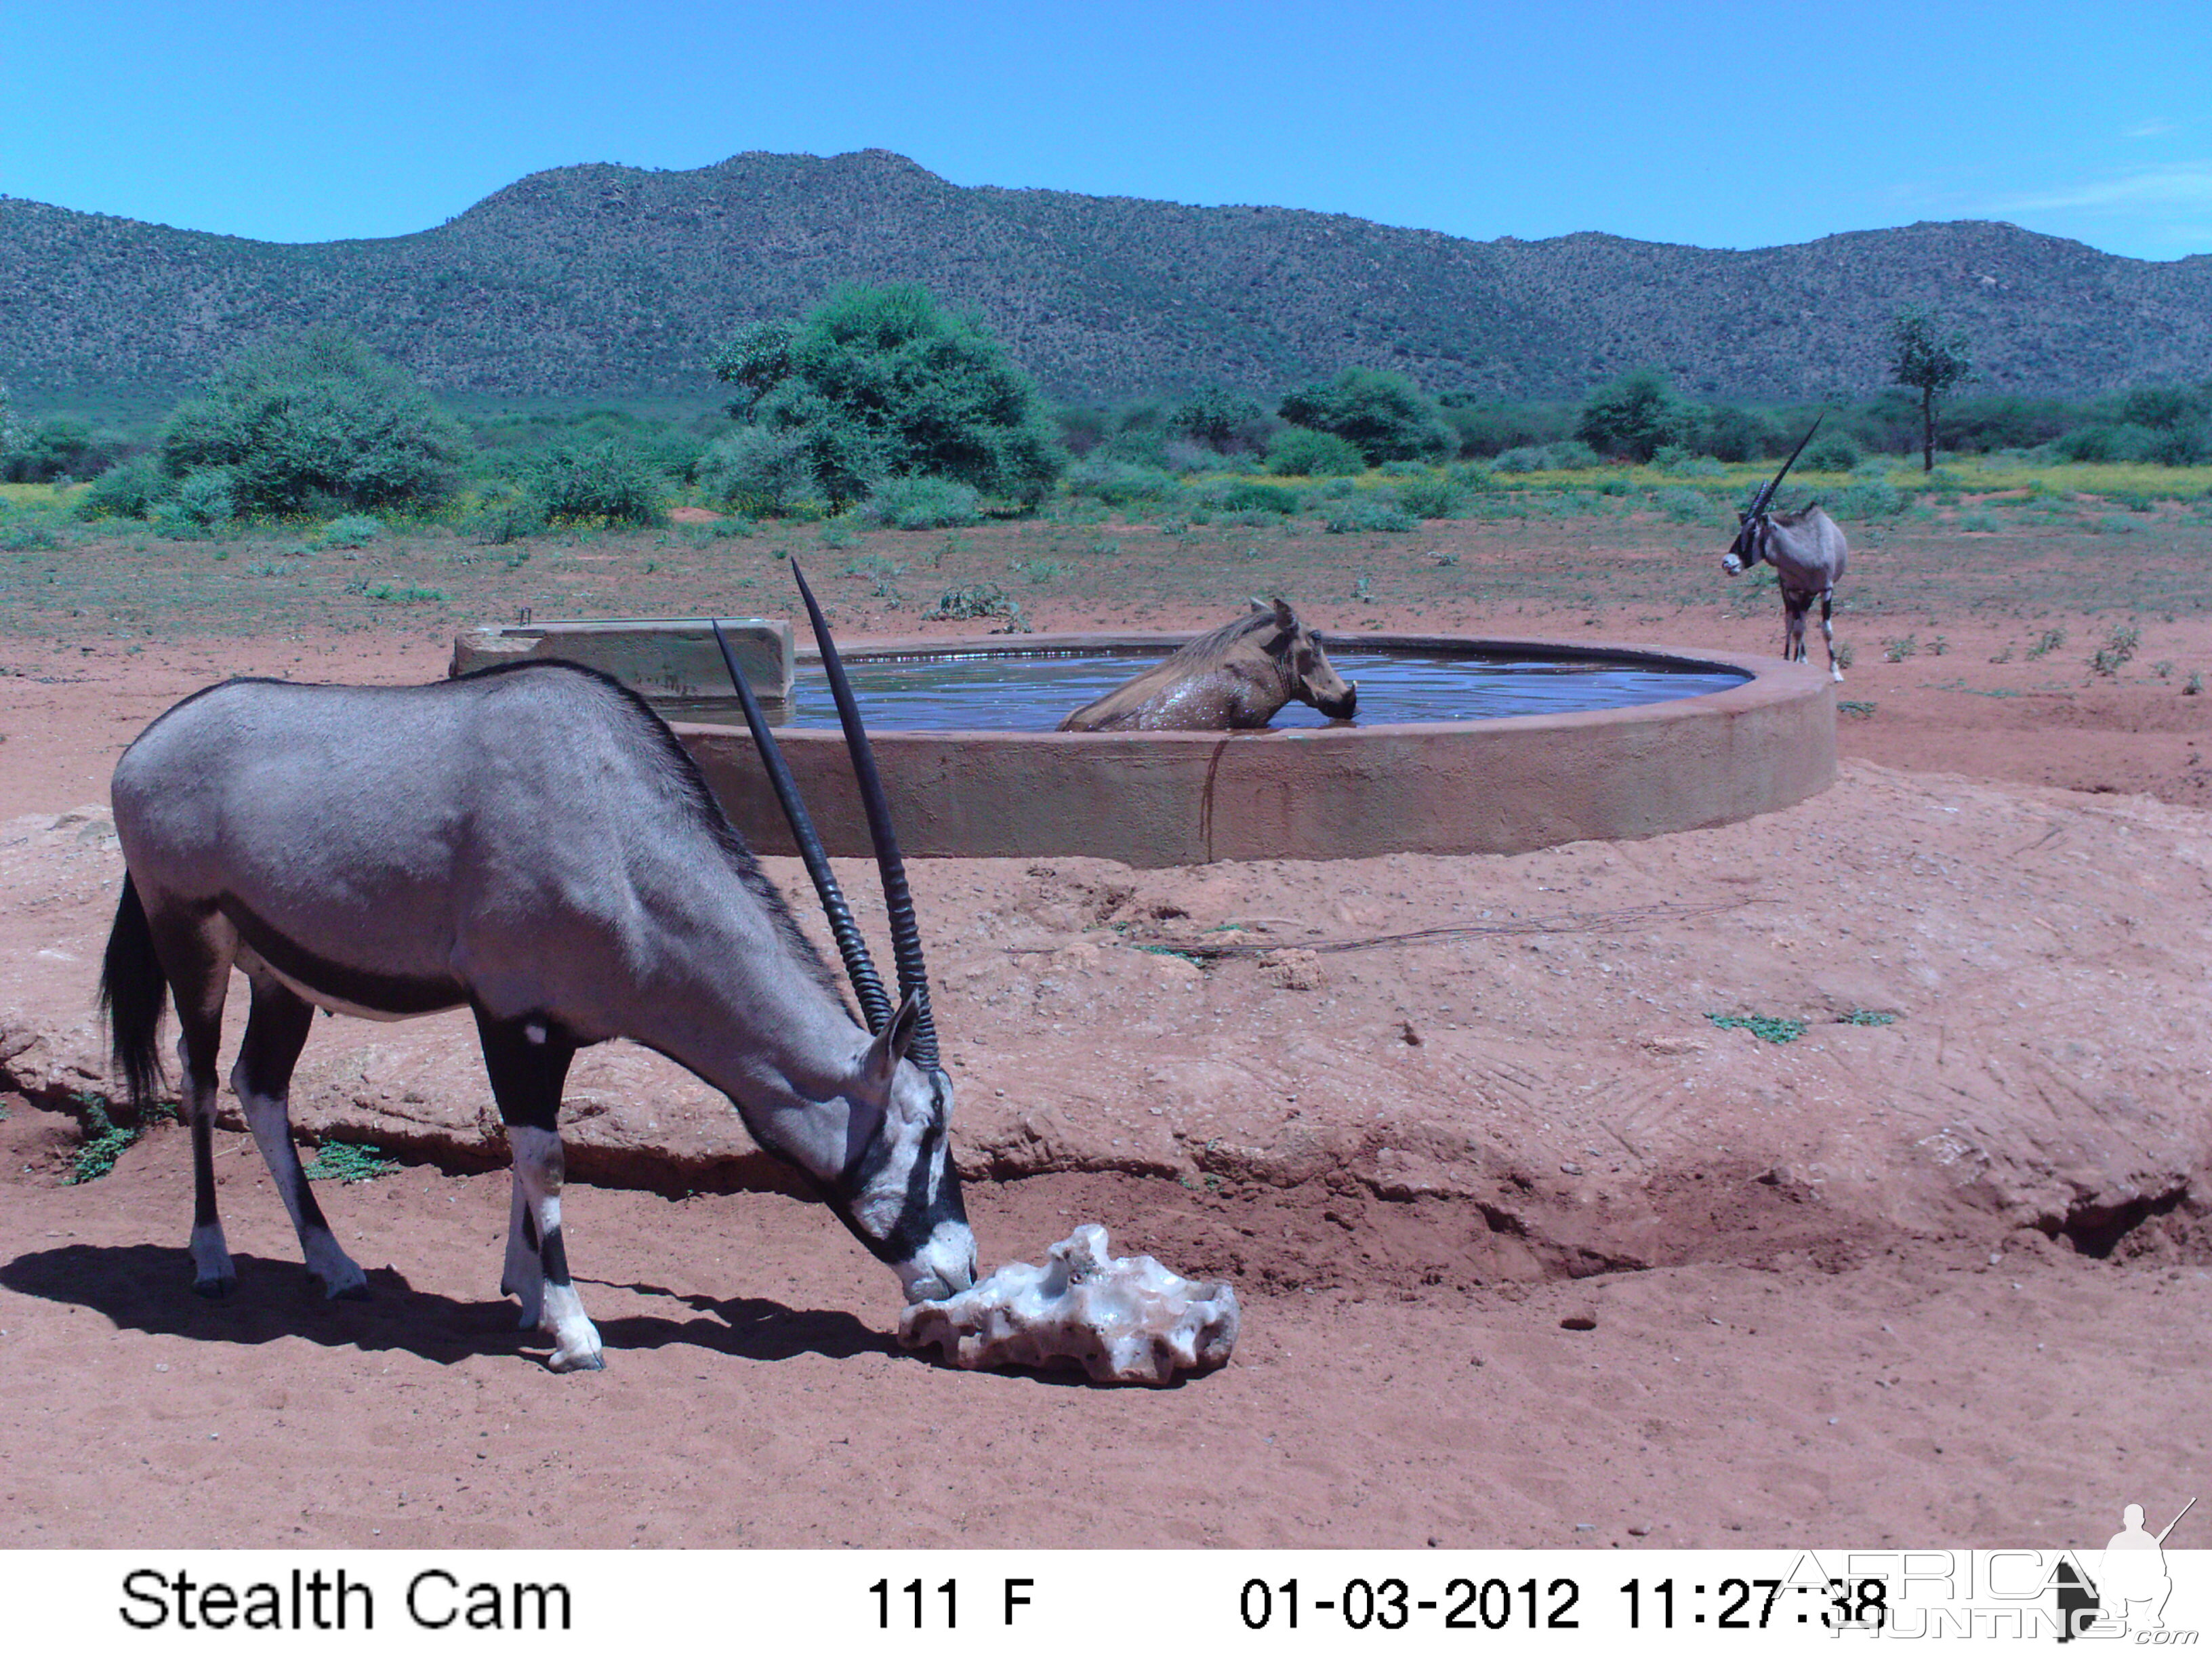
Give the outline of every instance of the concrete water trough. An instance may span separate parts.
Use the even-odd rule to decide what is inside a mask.
[[[1360,723],[1225,732],[1067,733],[1008,728],[1007,699],[996,689],[963,690],[967,666],[1083,655],[1127,658],[1128,674],[1188,640],[1188,634],[1064,635],[856,641],[843,648],[866,708],[870,674],[908,678],[920,664],[970,725],[902,730],[869,717],[878,760],[905,851],[915,857],[1098,856],[1146,868],[1231,860],[1522,852],[1575,840],[1636,838],[1735,822],[1810,798],[1834,780],[1834,696],[1825,671],[1755,656],[1458,635],[1374,634],[1331,639],[1332,653],[1496,662],[1566,678],[1602,668],[1700,675],[1698,694],[1571,712],[1365,724],[1368,711],[1389,712],[1363,687]],[[700,717],[709,677],[702,666],[681,675],[686,695],[664,710],[750,845],[770,854],[794,850],[740,720]],[[865,857],[869,846],[841,737],[825,708],[779,722],[778,738],[832,854]],[[773,659],[789,636],[781,623],[746,622],[757,652]],[[819,657],[803,648],[796,653],[796,708],[827,700],[806,684]],[[555,636],[532,653],[565,654]]]

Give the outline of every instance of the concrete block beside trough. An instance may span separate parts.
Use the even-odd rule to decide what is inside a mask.
[[[457,635],[449,675],[457,676],[498,664],[547,658],[569,661],[606,672],[668,712],[679,712],[686,702],[726,702],[733,695],[727,672],[706,618],[554,621],[480,628]],[[720,624],[756,695],[766,704],[787,703],[792,695],[795,656],[792,629],[783,619],[723,618]]]

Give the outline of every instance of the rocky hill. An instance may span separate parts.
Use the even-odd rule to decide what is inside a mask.
[[[1929,301],[1968,330],[1984,374],[1978,388],[2079,395],[2136,384],[2212,378],[2212,256],[2145,263],[1991,222],[1928,223],[1741,252],[1639,242],[1598,234],[1480,242],[1330,215],[1268,207],[1201,207],[1038,190],[957,187],[895,154],[873,150],[828,158],[751,153],[689,173],[585,165],[530,175],[437,228],[396,238],[289,246],[208,234],[0,198],[0,376],[41,402],[185,386],[237,344],[275,328],[330,321],[350,327],[445,390],[524,398],[714,391],[702,366],[713,345],[743,321],[799,311],[840,282],[913,279],[982,314],[1051,394],[1107,400],[1215,381],[1267,392],[1351,364],[1401,368],[1430,387],[1514,398],[1570,397],[1629,367],[1654,362],[1697,396],[1786,399],[1869,392],[1881,386],[1885,321],[1905,301]]]

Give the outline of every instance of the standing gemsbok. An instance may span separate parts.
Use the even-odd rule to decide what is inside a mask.
[[[298,1232],[307,1264],[330,1297],[365,1295],[365,1276],[336,1242],[302,1174],[288,1123],[288,1086],[316,1007],[385,1019],[470,1006],[514,1156],[514,1195],[501,1291],[520,1298],[523,1326],[550,1334],[554,1370],[599,1368],[602,1344],[570,1281],[561,1224],[562,1149],[556,1125],[565,1074],[578,1048],[622,1036],[658,1050],[729,1096],[757,1141],[799,1170],[866,1248],[896,1270],[909,1301],[943,1297],[973,1283],[975,1250],[946,1141],[952,1086],[939,1063],[914,913],[866,741],[820,611],[799,581],[834,684],[885,880],[903,1000],[892,1009],[762,720],[755,735],[821,895],[867,1023],[863,1030],[673,734],[644,702],[611,678],[559,662],[518,664],[422,687],[365,688],[235,679],[191,697],[156,720],[118,762],[112,796],[127,873],[101,978],[117,1066],[135,1100],[146,1101],[161,1082],[156,1028],[173,992],[195,1170],[194,1288],[220,1297],[236,1282],[216,1211],[211,1152],[221,1014],[233,964],[252,982],[251,1012],[231,1083]]]
[[[1775,491],[1820,423],[1820,416],[1772,480],[1763,485],[1741,514],[1738,534],[1723,560],[1723,571],[1733,575],[1764,560],[1774,568],[1785,610],[1784,660],[1806,660],[1805,627],[1808,611],[1815,598],[1820,601],[1832,679],[1839,683],[1844,676],[1837,664],[1832,623],[1833,587],[1844,574],[1848,547],[1842,532],[1815,503],[1795,513],[1771,514],[1769,509]]]

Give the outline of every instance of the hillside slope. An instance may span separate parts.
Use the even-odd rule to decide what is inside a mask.
[[[1267,391],[1352,363],[1403,368],[1429,386],[1517,398],[1577,395],[1598,378],[1650,362],[1701,396],[1807,398],[1879,387],[1885,322],[1906,301],[1931,301],[1968,329],[1983,372],[1980,388],[2069,394],[2212,375],[2212,255],[2151,264],[1990,222],[1927,223],[1741,252],[1637,242],[1597,234],[1484,243],[1312,212],[953,185],[902,157],[876,149],[829,158],[750,153],[688,173],[584,165],[528,176],[439,228],[398,238],[299,245],[258,243],[0,198],[0,376],[43,399],[185,386],[238,343],[276,327],[337,321],[450,391],[530,398],[712,390],[702,365],[713,345],[744,320],[799,311],[840,282],[915,279],[982,313],[1051,393],[1106,399],[1217,380]]]

